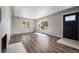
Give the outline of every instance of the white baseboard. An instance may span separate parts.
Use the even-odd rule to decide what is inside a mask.
[[[26,32],[24,33],[14,33],[10,35],[10,36],[18,34],[24,34],[27,33],[25,34],[30,33],[35,33],[33,32]]]

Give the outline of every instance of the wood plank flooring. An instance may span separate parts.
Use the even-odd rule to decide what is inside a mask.
[[[71,47],[66,46],[56,42],[56,41],[60,39],[57,37],[44,34],[36,33],[29,33],[27,34],[19,34],[13,35],[12,34],[11,39],[9,44],[13,44],[18,42],[22,42],[22,43],[24,47],[28,53],[79,53],[79,50]]]

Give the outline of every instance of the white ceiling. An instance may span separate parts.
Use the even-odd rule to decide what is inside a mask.
[[[31,19],[35,19],[42,18],[42,17],[50,15],[58,12],[72,7],[73,6],[17,6],[15,7],[11,7],[12,13],[13,16],[17,16]]]

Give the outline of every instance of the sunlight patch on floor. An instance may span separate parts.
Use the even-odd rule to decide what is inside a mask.
[[[43,36],[47,36],[47,35],[39,33],[33,33],[35,34]]]
[[[45,46],[43,45],[48,46],[49,40],[48,36],[44,34],[38,33],[34,33],[37,34],[37,39],[38,37],[37,41],[39,45],[40,44],[41,46]]]
[[[6,53],[26,53],[24,46],[23,47],[22,42],[18,42],[20,43],[16,43],[8,45],[8,47]]]

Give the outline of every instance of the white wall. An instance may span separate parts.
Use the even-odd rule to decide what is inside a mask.
[[[8,47],[8,43],[10,39],[10,24],[11,16],[10,7],[6,6],[2,6],[1,8],[0,6],[1,12],[1,17],[0,30],[0,41],[4,35],[7,34],[7,45]],[[1,46],[1,42],[0,44]]]
[[[60,19],[62,19],[60,14],[57,14],[50,17],[48,17],[38,20],[37,21],[37,27],[36,25],[37,30],[35,31],[40,32],[52,35],[57,36],[62,36],[62,30],[63,32],[62,27],[63,26],[61,26],[63,21]],[[38,23],[39,23],[44,20],[47,19],[48,19],[48,30],[43,30],[39,29]]]
[[[26,33],[30,32],[34,32],[35,30],[35,21],[33,20],[28,19],[20,17],[14,16],[12,18],[12,34],[13,34]],[[23,21],[30,21],[31,23],[31,27],[29,28],[26,27],[26,29],[23,25]]]
[[[63,37],[63,16],[64,14],[73,13],[79,11],[79,7],[76,7],[69,9],[55,14],[42,18],[37,20],[36,23],[37,23],[36,27],[36,31],[39,32],[45,33],[51,35],[58,36],[59,37]],[[38,24],[45,19],[48,19],[48,25],[49,23],[48,28],[48,29],[49,30],[45,31],[40,30]]]

